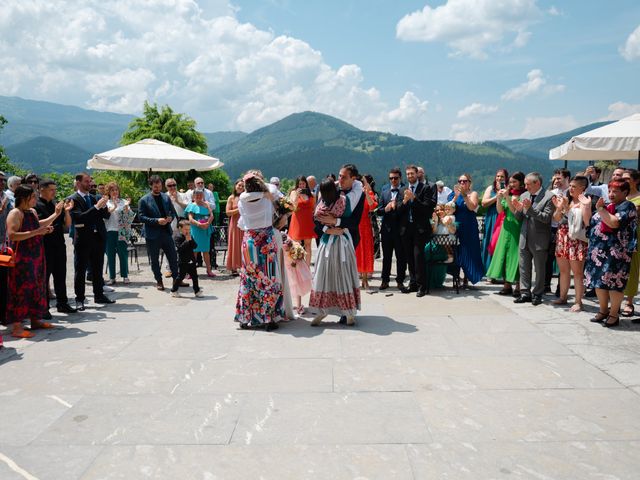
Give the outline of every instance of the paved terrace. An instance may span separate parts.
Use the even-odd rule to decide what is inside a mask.
[[[635,324],[609,330],[587,321],[594,311],[576,314],[548,306],[514,306],[511,300],[491,294],[498,288],[486,285],[457,295],[446,289],[421,299],[393,290],[363,295],[363,309],[355,329],[330,323],[321,328],[309,328],[309,318],[285,324],[276,332],[238,330],[233,319],[237,279],[202,279],[206,298],[193,300],[191,289],[181,289],[190,298],[176,299],[154,289],[146,264],[141,273],[131,275],[132,285],[116,287],[117,305],[93,308],[71,317],[53,313],[59,329],[38,334],[34,341],[5,339],[5,349],[0,352],[0,479],[14,479],[322,479],[638,479],[640,473],[640,335]]]

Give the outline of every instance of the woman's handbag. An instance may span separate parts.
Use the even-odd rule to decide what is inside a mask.
[[[10,246],[8,236],[9,235],[5,234],[5,238],[3,243],[0,247],[0,267],[8,267],[10,268],[15,267],[16,263],[15,264],[19,243],[21,242],[17,241],[15,243],[15,251]],[[19,232],[21,230],[24,219],[24,214],[23,218],[20,223]]]

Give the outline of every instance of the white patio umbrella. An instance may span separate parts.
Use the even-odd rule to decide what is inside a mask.
[[[190,170],[203,171],[208,171],[220,168],[224,165],[219,159],[182,148],[154,139],[145,139],[135,143],[114,149],[103,153],[95,154],[87,163],[87,169],[94,169],[136,171],[186,171]]]
[[[567,142],[549,151],[549,160],[557,160],[638,160],[638,166],[640,170],[640,114],[635,114],[618,121],[573,137]]]

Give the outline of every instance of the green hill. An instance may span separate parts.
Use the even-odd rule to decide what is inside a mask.
[[[473,176],[477,186],[486,184],[498,168],[505,167],[511,171],[520,170],[526,171],[537,170],[548,176],[554,166],[549,161],[542,162],[523,153],[515,153],[503,145],[493,142],[474,144],[450,141],[416,141],[411,138],[383,132],[363,131],[347,123],[329,116],[313,112],[304,112],[291,115],[273,124],[255,131],[236,142],[211,151],[225,162],[225,169],[233,179],[249,168],[260,168],[268,176],[275,175],[291,178],[301,174],[322,177],[331,172],[336,173],[342,164],[350,162],[357,164],[361,172],[368,172],[378,179],[384,179],[391,167],[416,163],[424,166],[430,179],[442,179],[450,184],[461,172],[467,172]]]
[[[226,132],[203,133],[207,140],[207,144],[209,151],[216,149],[228,144],[236,142],[248,134],[240,131],[224,131]]]
[[[72,144],[48,137],[40,136],[18,143],[10,145],[5,149],[8,156],[14,164],[25,169],[37,172],[69,172],[74,173],[80,171],[85,170],[87,161],[93,154]]]

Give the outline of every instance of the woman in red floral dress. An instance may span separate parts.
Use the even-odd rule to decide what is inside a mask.
[[[7,218],[7,237],[12,242],[15,253],[15,267],[8,269],[8,288],[7,321],[13,323],[12,336],[19,338],[29,338],[34,336],[33,332],[23,330],[22,320],[27,319],[31,320],[31,329],[54,328],[51,324],[42,320],[48,309],[46,286],[45,260],[42,236],[53,231],[52,223],[65,207],[64,202],[60,202],[56,205],[54,214],[45,219],[39,221],[34,209],[36,202],[36,194],[32,187],[27,185],[19,185],[15,192],[15,207],[9,214]],[[71,203],[67,208],[73,208]]]

